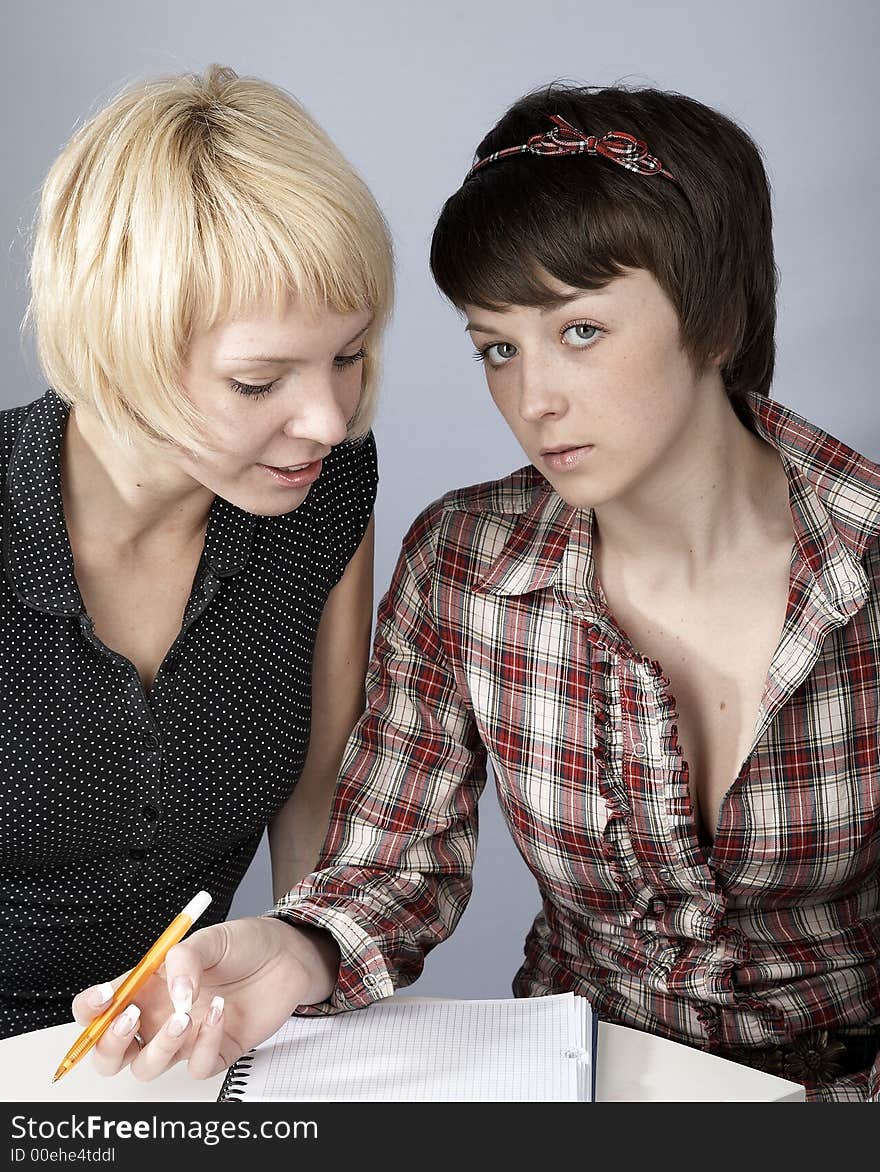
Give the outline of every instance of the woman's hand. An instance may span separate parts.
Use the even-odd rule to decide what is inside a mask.
[[[91,1052],[100,1074],[112,1075],[129,1064],[134,1077],[143,1082],[154,1078],[178,1061],[185,1061],[193,1078],[209,1078],[223,1071],[245,1052],[273,1034],[298,1005],[317,1003],[328,997],[336,981],[339,959],[338,948],[328,932],[296,927],[274,917],[252,917],[230,921],[198,930],[168,951],[164,965],[139,991],[132,1006],[115,1019]],[[121,974],[108,986],[97,986],[79,993],[73,1003],[73,1016],[82,1026],[98,1015],[126,974]]]

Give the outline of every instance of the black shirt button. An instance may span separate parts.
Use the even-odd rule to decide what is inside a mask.
[[[142,745],[149,751],[157,751],[159,747],[159,739],[153,732],[143,734],[142,739]]]
[[[147,855],[147,851],[140,848],[136,848],[129,851],[129,856],[132,860],[139,861],[143,861]]]
[[[154,805],[148,804],[143,807],[142,813],[145,819],[151,822],[156,820],[159,816],[159,810]]]

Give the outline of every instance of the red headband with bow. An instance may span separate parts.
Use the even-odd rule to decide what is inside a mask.
[[[531,136],[524,144],[499,150],[477,161],[468,172],[466,179],[483,167],[499,159],[516,154],[528,153],[547,156],[578,154],[600,155],[635,173],[647,176],[659,175],[677,183],[675,177],[665,169],[657,158],[649,153],[645,142],[626,132],[610,131],[602,136],[586,135],[572,125],[560,115],[549,115],[550,120],[555,124],[553,130]]]

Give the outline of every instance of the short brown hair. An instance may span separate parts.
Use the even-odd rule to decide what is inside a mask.
[[[558,114],[588,135],[622,130],[640,138],[677,180],[635,174],[611,161],[586,154],[558,157],[510,156],[479,169],[446,201],[433,235],[430,267],[441,291],[460,309],[465,303],[495,310],[508,305],[551,306],[560,299],[546,284],[546,274],[573,288],[597,289],[628,268],[649,270],[674,304],[680,320],[682,344],[699,370],[720,356],[723,381],[732,400],[749,391],[767,395],[774,367],[777,274],[773,257],[770,191],[759,150],[746,132],[727,117],[684,95],[650,89],[580,87],[555,83],[520,98],[477,146],[475,160],[553,128],[548,116]]]

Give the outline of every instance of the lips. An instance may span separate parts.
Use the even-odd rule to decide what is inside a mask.
[[[573,470],[589,457],[594,450],[594,444],[586,444],[582,445],[562,445],[545,449],[541,453],[541,460],[546,466],[555,471],[562,472]]]
[[[285,488],[299,488],[306,487],[315,481],[321,473],[323,462],[322,457],[304,464],[282,466],[276,466],[265,464],[258,465],[279,485]]]
[[[273,464],[266,462],[262,463],[262,467],[273,468],[279,471],[287,472],[298,471],[310,466],[326,458],[329,452],[324,452],[315,455],[309,459],[291,462],[285,465]]]
[[[541,456],[558,455],[566,452],[579,450],[582,448],[592,447],[594,445],[588,444],[576,444],[567,444],[546,448],[541,450]]]

